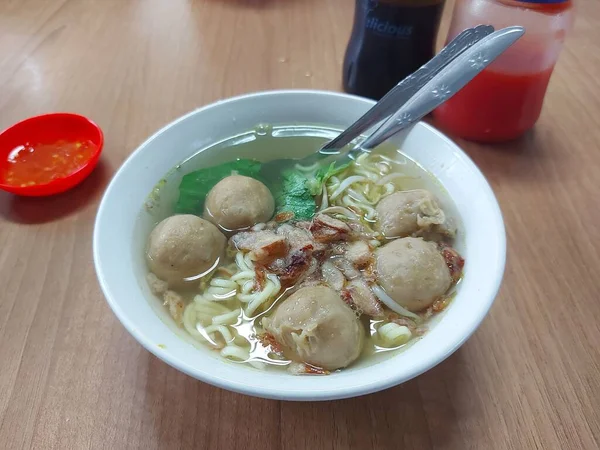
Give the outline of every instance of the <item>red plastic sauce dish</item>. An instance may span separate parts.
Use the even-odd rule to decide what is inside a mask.
[[[72,188],[84,180],[93,170],[97,164],[103,147],[103,133],[95,123],[83,116],[69,113],[53,113],[30,118],[13,125],[0,134],[0,189],[22,196],[45,196],[60,193]]]

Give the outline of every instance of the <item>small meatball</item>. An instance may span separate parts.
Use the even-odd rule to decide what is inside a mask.
[[[378,249],[376,253],[376,264],[377,280],[380,285],[391,298],[400,305],[409,310],[414,312],[422,310],[430,306],[434,301],[447,292],[451,285],[452,281],[449,269],[436,244],[431,242],[427,242],[420,238],[407,237],[393,241]]]
[[[194,277],[210,270],[223,253],[226,242],[225,236],[211,223],[199,217],[192,215],[175,215],[161,221],[150,234],[148,242],[146,257],[149,268],[158,278],[167,282],[170,287],[177,286],[182,286],[186,284],[186,278]]]
[[[237,175],[232,175],[225,178],[215,185],[208,194],[205,203],[204,217],[218,226],[227,231],[246,229],[251,227],[258,223],[266,222],[273,216],[275,205],[274,199],[268,188],[261,182],[249,177]]]
[[[443,224],[446,220],[445,215],[432,194],[425,190],[419,189],[417,190],[405,191],[397,192],[388,196],[383,198],[376,206],[378,231],[382,232],[387,238],[395,238],[408,236],[418,232],[428,231],[434,226]]]
[[[281,303],[273,315],[263,320],[263,324],[268,332],[272,334],[283,349],[285,354],[294,361],[307,363],[328,370],[334,370],[345,367],[357,359],[361,352],[364,338],[364,330],[354,312],[343,302],[338,293],[332,289],[322,286],[301,288]]]

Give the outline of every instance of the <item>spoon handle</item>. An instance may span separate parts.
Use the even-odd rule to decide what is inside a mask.
[[[392,114],[429,81],[443,68],[457,56],[486,36],[493,32],[494,28],[489,25],[480,25],[465,30],[458,35],[433,58],[412,74],[401,81],[391,90],[372,108],[352,125],[327,144],[320,150],[321,154],[334,154],[364,132]]]
[[[355,148],[350,151],[351,155],[374,148],[393,135],[415,123],[455,94],[524,34],[524,28],[519,26],[512,26],[497,31],[485,37],[453,60],[441,71],[436,75],[418,92],[364,141]]]

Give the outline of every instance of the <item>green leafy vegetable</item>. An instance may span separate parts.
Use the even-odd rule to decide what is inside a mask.
[[[282,178],[281,185],[273,189],[275,196],[278,213],[283,212],[293,212],[296,219],[301,220],[311,219],[314,215],[316,211],[316,203],[314,197],[321,194],[324,184],[329,178],[342,172],[351,164],[349,163],[336,167],[336,163],[332,161],[331,165],[320,168],[312,178],[307,178],[300,171],[290,170],[282,172]]]
[[[308,184],[311,194],[315,196],[322,194],[322,189],[324,185],[329,178],[338,174],[342,172],[351,165],[350,163],[344,164],[338,167],[335,167],[336,163],[332,162],[329,166],[322,167],[319,169],[317,171],[314,178],[310,179]]]
[[[301,173],[295,170],[287,170],[282,173],[280,185],[273,187],[272,192],[275,198],[277,213],[290,212],[294,213],[294,218],[298,220],[307,220],[312,218],[316,211],[316,205],[315,200],[308,186],[308,179]]]
[[[316,211],[316,204],[314,196],[321,194],[324,183],[331,177],[345,170],[350,164],[346,164],[338,167],[333,163],[328,166],[320,168],[313,177],[309,179],[302,173],[292,169],[283,171],[279,180],[269,187],[276,201],[276,213],[292,212],[296,220],[307,220],[312,218]],[[260,175],[261,163],[255,160],[239,159],[235,161],[208,168],[199,169],[184,176],[179,187],[179,197],[175,207],[175,212],[181,214],[188,213],[202,215],[205,199],[211,189],[222,179],[234,173],[254,178],[264,182]]]
[[[181,214],[196,214],[200,215],[203,211],[205,198],[210,190],[222,179],[234,173],[258,179],[260,179],[259,174],[261,167],[261,163],[255,160],[243,159],[238,160],[207,168],[200,169],[185,175],[182,179],[179,188],[179,198],[175,207],[175,212]]]

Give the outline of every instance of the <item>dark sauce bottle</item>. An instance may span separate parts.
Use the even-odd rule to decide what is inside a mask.
[[[346,92],[379,100],[395,85],[433,57],[436,37],[445,0],[356,0],[355,18],[352,32],[345,56],[343,70],[343,85]]]

